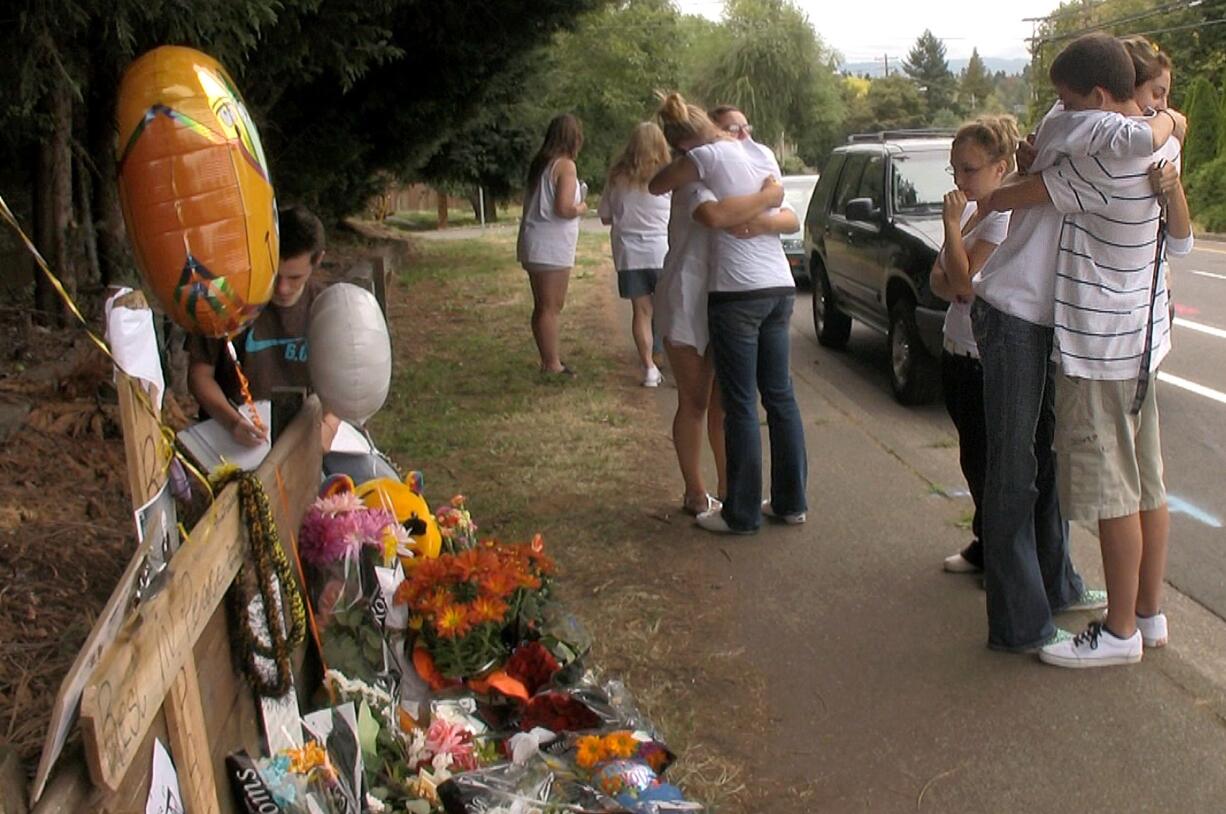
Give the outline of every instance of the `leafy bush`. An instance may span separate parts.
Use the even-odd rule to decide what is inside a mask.
[[[1193,219],[1204,229],[1215,232],[1226,231],[1226,156],[1220,156],[1191,173],[1186,182],[1186,190]]]

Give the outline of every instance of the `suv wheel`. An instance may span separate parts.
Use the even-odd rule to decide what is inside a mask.
[[[810,264],[810,276],[813,288],[812,304],[814,329],[819,343],[826,347],[841,349],[847,344],[851,329],[851,318],[840,310],[835,303],[827,273],[818,255],[814,254]]]
[[[902,404],[913,405],[926,403],[934,399],[938,392],[939,376],[936,362],[925,349],[916,324],[914,303],[909,298],[900,298],[890,310],[889,344],[891,361],[891,385],[896,398]]]

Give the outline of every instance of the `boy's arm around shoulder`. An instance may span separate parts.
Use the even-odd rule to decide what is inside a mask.
[[[1056,155],[1109,157],[1114,158],[1146,158],[1164,144],[1177,131],[1175,114],[1160,113],[1146,118],[1131,118],[1111,111],[1091,110],[1087,111],[1064,111],[1050,114],[1044,122],[1041,132],[1040,157],[1035,160],[1036,167],[1044,169],[1054,163]],[[1047,155],[1047,162],[1041,159]]]

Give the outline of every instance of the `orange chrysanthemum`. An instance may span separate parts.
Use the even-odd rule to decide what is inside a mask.
[[[469,549],[451,559],[450,569],[459,581],[468,582],[479,570],[479,552],[474,549]]]
[[[590,769],[606,758],[602,739],[598,736],[584,736],[578,740],[576,762],[580,767]]]
[[[495,597],[483,595],[474,600],[469,607],[469,618],[474,625],[488,622],[503,623],[508,608],[507,604],[500,599]]]
[[[443,638],[458,638],[467,634],[470,628],[468,614],[465,607],[451,604],[440,610],[435,620],[435,626],[439,636]]]
[[[501,598],[507,597],[514,592],[517,586],[517,580],[514,575],[502,570],[497,570],[482,576],[480,586],[483,593]]]
[[[629,731],[616,731],[604,737],[603,742],[605,750],[611,757],[622,758],[629,758],[637,751],[638,743]]]

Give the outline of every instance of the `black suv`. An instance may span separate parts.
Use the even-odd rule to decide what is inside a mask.
[[[947,170],[953,133],[945,131],[893,131],[849,137],[849,143],[834,150],[822,173],[805,218],[805,247],[814,288],[813,315],[816,336],[822,345],[839,349],[848,342],[853,317],[887,336],[891,353],[891,381],[895,396],[904,405],[931,401],[939,391],[939,360],[946,303],[931,293],[927,281],[943,237],[941,213],[944,194],[954,187]]]

